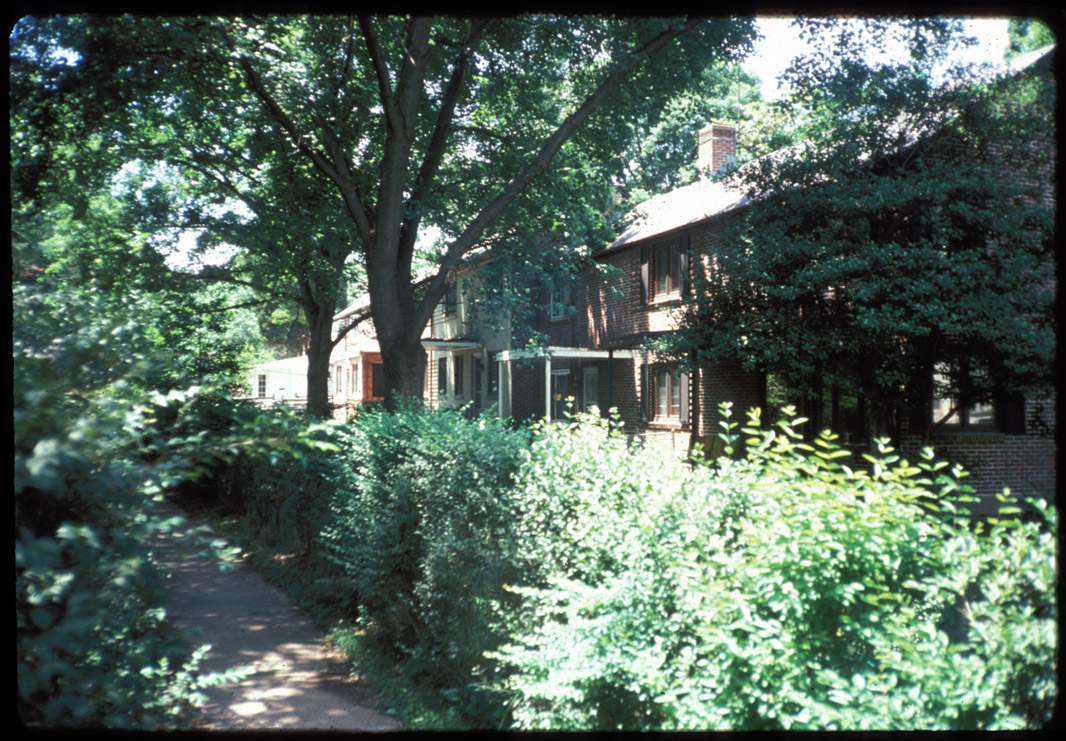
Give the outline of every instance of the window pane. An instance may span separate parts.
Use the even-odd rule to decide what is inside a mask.
[[[656,295],[666,294],[670,292],[669,277],[670,273],[669,268],[669,248],[658,248],[655,253],[655,264],[656,278],[655,291]]]
[[[970,408],[968,412],[968,423],[971,425],[994,425],[994,407],[989,404],[977,404]]]
[[[662,372],[656,374],[656,396],[655,417],[664,417],[668,416],[668,381],[667,383],[668,373]]]
[[[669,376],[669,380],[671,391],[671,400],[670,417],[678,417],[680,414],[681,399],[680,390],[680,373],[674,373]]]
[[[584,369],[583,399],[586,410],[595,405],[598,405],[598,369],[593,367]]]
[[[383,367],[383,363],[376,363],[371,365],[371,395],[375,398],[384,398],[385,394],[385,385]]]

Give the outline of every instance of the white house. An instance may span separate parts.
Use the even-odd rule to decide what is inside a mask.
[[[306,355],[293,357],[256,364],[252,369],[250,386],[252,399],[276,401],[300,399],[305,400],[307,396],[307,381],[308,359]]]

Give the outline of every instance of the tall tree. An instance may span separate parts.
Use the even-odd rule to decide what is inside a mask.
[[[527,242],[561,224],[566,247],[598,213],[583,206],[560,218],[558,204],[573,203],[599,183],[605,195],[631,132],[629,111],[662,109],[667,98],[699,82],[699,71],[709,59],[732,60],[748,48],[754,33],[750,19],[631,19],[534,16],[507,18],[298,17],[219,19],[64,18],[25,22],[12,37],[33,143],[15,180],[27,193],[39,185],[42,168],[57,163],[55,145],[68,126],[93,133],[114,166],[123,168],[143,215],[161,230],[202,230],[201,247],[225,243],[240,248],[243,260],[211,275],[287,295],[300,302],[310,329],[309,409],[325,414],[331,320],[338,307],[345,264],[352,259],[363,267],[390,395],[421,396],[426,360],[419,339],[452,273],[475,246],[501,234]],[[429,281],[416,287],[412,269],[420,234],[432,224],[446,235]],[[40,92],[46,87],[65,93],[59,101]]]
[[[821,54],[801,60],[793,71],[792,87],[799,99],[814,103],[805,113],[804,142],[753,163],[733,176],[755,197],[751,208],[722,241],[673,350],[682,358],[694,352],[701,362],[737,357],[751,369],[781,373],[793,389],[812,394],[821,383],[835,382],[844,393],[865,399],[866,434],[872,438],[894,432],[893,410],[912,413],[919,430],[929,432],[928,401],[935,370],[962,406],[1046,390],[1052,384],[1054,360],[1052,201],[1053,87],[1047,75],[1025,74],[997,81],[949,67],[952,24],[927,22],[915,30],[877,22],[869,38],[853,25],[836,26]],[[877,62],[875,41],[889,38],[895,29],[912,52],[900,62]]]

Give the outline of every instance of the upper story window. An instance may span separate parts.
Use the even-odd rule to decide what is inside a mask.
[[[443,300],[443,312],[445,316],[451,316],[456,314],[458,305],[458,290],[457,283],[453,283],[446,288]]]
[[[681,286],[680,243],[676,241],[668,244],[658,245],[653,248],[651,257],[652,261],[653,288],[652,299],[659,299],[679,295]]]
[[[686,232],[670,240],[650,245],[641,245],[640,256],[641,299],[643,303],[674,300],[688,293],[689,236]]]
[[[568,283],[557,287],[553,287],[550,293],[549,315],[551,319],[559,319],[567,317],[569,313],[568,307],[572,306],[572,290]]]

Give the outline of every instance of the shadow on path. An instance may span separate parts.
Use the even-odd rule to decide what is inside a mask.
[[[239,683],[205,689],[210,699],[192,720],[194,729],[307,729],[381,731],[401,729],[397,720],[375,710],[368,691],[348,675],[346,660],[328,650],[324,640],[310,621],[291,606],[286,595],[270,585],[245,562],[225,570],[209,558],[183,553],[194,537],[187,533],[196,524],[190,521],[173,533],[157,537],[154,557],[169,573],[166,611],[178,629],[192,631],[195,644],[211,644],[211,650],[201,667],[205,672],[250,666],[254,672]],[[160,513],[166,516],[187,515],[172,503],[162,504]]]

